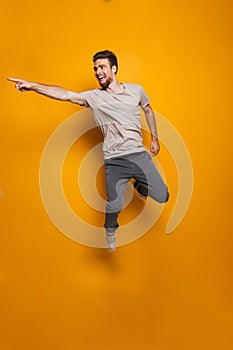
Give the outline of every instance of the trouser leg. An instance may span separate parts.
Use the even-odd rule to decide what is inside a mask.
[[[116,159],[112,159],[106,162],[105,163],[106,180],[107,202],[106,206],[105,227],[108,232],[114,232],[118,227],[118,216],[123,207],[124,203],[124,194],[126,186],[130,178],[129,170],[128,166],[129,162],[123,159],[117,158]]]
[[[148,152],[144,152],[134,155],[130,155],[130,159],[134,164],[134,179],[137,181],[135,186],[138,191],[145,196],[148,196],[160,203],[164,203],[168,201],[169,195],[167,187],[157,169],[154,164],[150,155]]]

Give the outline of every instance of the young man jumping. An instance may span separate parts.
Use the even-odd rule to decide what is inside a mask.
[[[151,135],[150,151],[152,156],[158,155],[160,148],[156,125],[155,117],[148,97],[141,86],[137,84],[119,83],[116,77],[118,66],[117,58],[113,52],[106,50],[95,53],[93,57],[94,69],[95,75],[101,88],[78,93],[70,91],[58,86],[53,86],[12,78],[7,79],[16,83],[16,88],[22,92],[27,91],[33,91],[51,98],[64,101],[67,101],[91,108],[93,112],[95,120],[102,132],[104,138],[103,149],[106,178],[106,185],[107,199],[105,220],[106,240],[107,247],[111,251],[116,250],[116,233],[118,226],[118,216],[123,207],[124,201],[124,194],[126,186],[130,179],[134,179],[134,186],[141,198],[145,200],[148,196],[158,202],[163,203],[167,202],[169,195],[167,188],[153,162],[150,155],[146,150],[142,143],[142,139],[140,119],[140,107],[143,109]]]

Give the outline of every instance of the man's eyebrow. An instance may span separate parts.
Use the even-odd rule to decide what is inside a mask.
[[[98,67],[104,67],[108,65],[105,64],[101,64],[97,66],[94,66],[94,70],[97,70]]]

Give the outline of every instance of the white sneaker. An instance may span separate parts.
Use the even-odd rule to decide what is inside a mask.
[[[117,243],[116,240],[116,231],[112,232],[110,232],[106,231],[106,244],[109,250],[113,252],[116,250]]]

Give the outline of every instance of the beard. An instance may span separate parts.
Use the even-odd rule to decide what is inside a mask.
[[[104,89],[108,89],[107,88],[110,84],[112,81],[113,80],[109,77],[106,77],[106,78],[105,82],[101,83],[103,82],[99,81],[99,85]]]

